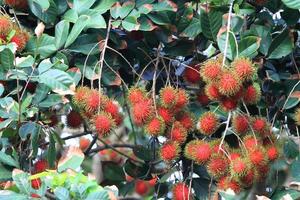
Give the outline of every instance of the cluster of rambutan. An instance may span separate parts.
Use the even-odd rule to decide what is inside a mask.
[[[5,3],[13,8],[20,10],[26,10],[28,6],[28,4],[27,0],[4,0]]]
[[[17,46],[17,51],[22,51],[25,47],[29,39],[29,35],[26,31],[22,30],[21,29],[18,25],[11,20],[9,16],[5,15],[0,15],[0,44],[2,44],[15,43]]]
[[[153,100],[149,97],[144,89],[135,87],[130,89],[128,96],[128,100],[131,105],[131,109],[132,117],[134,122],[137,126],[144,127],[145,131],[151,136],[157,137],[158,136],[164,136],[168,138],[167,142],[161,147],[161,157],[164,161],[169,162],[175,160],[179,156],[180,150],[180,145],[185,142],[189,131],[191,131],[194,127],[194,121],[192,116],[186,109],[189,99],[188,95],[185,90],[181,89],[177,89],[170,86],[166,86],[160,90],[159,98],[157,102],[157,106],[155,106]]]
[[[221,107],[226,111],[234,110],[238,105],[241,101],[248,105],[249,104],[256,104],[260,99],[261,93],[259,84],[254,82],[255,78],[256,70],[253,64],[249,59],[245,58],[237,58],[232,62],[230,67],[222,67],[221,59],[207,61],[200,69],[200,75],[203,81],[206,83],[205,88],[205,95],[211,100],[220,102]]]
[[[120,106],[119,106],[118,102],[111,99],[107,96],[101,93],[95,89],[91,89],[87,87],[78,87],[75,94],[73,97],[73,101],[80,113],[82,117],[88,121],[92,121],[91,122],[99,136],[105,136],[111,132],[115,128],[121,124],[123,120],[123,116],[120,110]]]

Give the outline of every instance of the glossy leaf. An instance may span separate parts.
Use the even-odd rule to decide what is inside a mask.
[[[72,28],[72,29],[67,39],[65,44],[65,48],[71,45],[76,39],[82,31],[86,26],[89,23],[90,17],[86,15],[81,15],[77,20],[73,27]]]
[[[55,45],[57,49],[60,49],[65,43],[67,39],[69,31],[69,22],[65,20],[60,21],[56,26],[55,29]]]

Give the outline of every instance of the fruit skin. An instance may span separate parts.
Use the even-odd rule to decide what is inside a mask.
[[[171,199],[176,200],[185,200],[192,199],[190,200],[194,199],[191,197],[191,191],[189,191],[189,187],[184,183],[181,182],[177,183],[173,186],[172,190],[173,198]]]
[[[185,81],[191,84],[197,84],[201,81],[200,72],[199,74],[200,66],[201,65],[193,65],[195,66],[187,67],[186,67],[184,72],[183,77]]]
[[[221,73],[222,72],[221,63],[220,63],[217,61],[213,60],[209,60],[202,66],[200,70],[200,74],[202,78],[206,83],[211,82],[217,81],[218,80]]]
[[[34,165],[34,173],[39,173],[45,171],[48,167],[48,162],[46,160],[42,159],[40,160],[38,160]]]
[[[86,138],[82,137],[81,137],[79,141],[79,148],[83,151],[84,151],[88,148],[90,144],[90,140]]]
[[[174,120],[174,116],[170,110],[166,108],[162,107],[158,107],[157,110],[157,111],[159,115],[160,116],[162,117],[165,123],[166,125],[167,123],[167,125],[172,123]]]
[[[152,187],[154,187],[156,185],[158,178],[156,175],[154,178],[148,181],[148,184]]]
[[[146,97],[146,92],[143,88],[133,87],[129,89],[127,97],[128,100],[131,105],[136,105],[134,104],[141,102],[139,101],[143,101]]]
[[[132,113],[133,121],[134,121],[136,125],[141,126],[145,124],[153,115],[154,113],[154,109],[152,103],[153,102],[149,99],[145,100],[143,100],[135,104],[132,108]]]
[[[225,191],[228,189],[232,189],[235,193],[239,193],[241,189],[240,185],[237,181],[233,180],[230,176],[227,176],[223,177],[218,181],[217,188]]]
[[[41,198],[38,194],[32,193],[31,196],[33,198]]]
[[[258,146],[254,147],[251,147],[253,148],[249,151],[248,152],[248,157],[250,162],[255,166],[262,166],[266,164],[267,164],[268,160],[267,161],[267,156],[265,150],[262,146]]]
[[[80,128],[82,124],[83,119],[79,113],[75,111],[72,110],[67,116],[66,119],[66,123],[68,127],[73,128]]]
[[[9,34],[10,30],[11,32],[12,27],[12,23],[9,17],[10,16],[2,15],[0,17],[0,35],[4,37],[3,39],[1,36],[1,39],[6,40],[6,35]]]
[[[185,107],[189,102],[189,97],[185,90],[181,89],[178,89],[177,92],[177,101],[175,103],[175,107],[176,111],[179,111]]]
[[[29,38],[29,34],[27,32],[23,31],[17,31],[13,37],[11,38],[10,42],[14,42],[17,46],[17,51],[21,52],[25,47],[27,42],[28,42]]]
[[[90,91],[91,90],[87,87],[78,87],[76,90],[76,91],[72,99],[75,105],[79,108],[83,108],[84,106],[85,99],[87,98],[88,94]]]
[[[242,81],[248,81],[252,79],[254,74],[256,71],[254,67],[253,68],[253,63],[247,58],[245,58],[241,57],[243,58],[238,58],[234,60],[231,64],[231,65],[233,68],[236,75],[241,78]]]
[[[236,108],[238,104],[237,100],[233,98],[223,98],[220,103],[221,103],[221,106],[223,110],[227,112],[232,110],[236,109]]]
[[[205,106],[209,104],[210,99],[205,93],[201,92],[202,93],[198,93],[197,96],[197,101],[203,106]]]
[[[168,86],[166,87],[161,89],[160,92],[160,101],[163,107],[169,108],[174,106],[178,100],[177,90],[174,88],[170,86]]]
[[[105,136],[110,133],[113,128],[115,127],[115,123],[110,114],[109,114],[105,112],[100,112],[99,114],[94,117],[93,122],[95,129],[99,136]]]
[[[251,170],[251,165],[249,161],[247,159],[243,158],[237,158],[233,160],[231,160],[230,165],[230,171],[232,176],[235,177],[240,177],[238,178],[245,176]]]
[[[268,134],[268,131],[269,125],[266,119],[267,118],[261,117],[256,117],[251,120],[252,124],[251,122],[252,127],[255,132],[259,133],[259,136],[264,137]]]
[[[85,109],[89,112],[95,112],[99,109],[101,102],[101,96],[97,90],[93,89],[94,90],[89,90],[89,91],[86,95],[84,101]]]
[[[228,70],[224,71],[223,72],[220,76],[218,83],[217,82],[219,91],[221,94],[229,97],[234,95],[238,93],[241,87],[241,82],[239,78],[232,72]]]
[[[165,123],[162,117],[158,116],[159,117],[154,117],[150,120],[148,121],[150,122],[147,122],[145,129],[147,133],[148,133],[152,136],[156,136],[161,135],[164,133],[166,128]]]
[[[176,120],[180,123],[181,123],[182,126],[189,131],[193,130],[194,128],[194,117],[188,112],[185,111],[178,113],[176,117]]]
[[[247,150],[251,150],[252,148],[258,146],[256,145],[260,145],[260,141],[252,135],[245,135],[243,139],[243,142]]]
[[[160,150],[160,157],[166,162],[170,162],[178,158],[180,153],[180,147],[178,142],[172,141],[168,141],[164,144],[163,144]]]
[[[276,146],[268,146],[267,148],[266,146],[267,157],[268,155],[268,160],[272,161],[276,160],[279,156],[279,152]]]
[[[213,101],[215,100],[219,100],[221,97],[221,95],[217,86],[215,83],[209,83],[211,84],[207,84],[205,87],[205,93],[208,97],[209,99]]]
[[[184,143],[186,141],[187,135],[188,134],[187,131],[180,122],[176,121],[173,124],[169,133],[169,138],[173,141],[175,141],[179,143],[180,144]]]
[[[200,125],[197,127],[201,134],[209,136],[213,134],[218,128],[219,124],[219,121],[217,115],[215,113],[209,111],[207,112],[203,113],[199,120],[198,124]]]
[[[211,147],[210,144],[202,140],[192,140],[185,146],[184,153],[185,157],[194,161],[198,164],[200,165],[204,164],[209,160],[212,153]]]
[[[247,105],[251,105],[255,104],[260,101],[261,97],[261,90],[259,84],[255,83],[252,83],[254,84],[248,86],[245,90],[243,96],[243,100]]]
[[[229,163],[227,159],[224,155],[220,154],[213,154],[210,159],[206,166],[207,170],[207,171],[211,177],[215,178],[213,179],[218,179],[222,177],[228,173],[229,167]]]
[[[35,179],[31,180],[31,185],[33,189],[38,190],[40,187],[42,183],[40,178]]]
[[[249,129],[249,122],[250,124],[248,117],[244,115],[235,114],[232,119],[232,125],[234,132],[238,134],[239,135],[246,134]]]
[[[149,186],[147,182],[142,180],[137,180],[135,183],[135,192],[140,195],[143,196],[145,196],[149,191]]]

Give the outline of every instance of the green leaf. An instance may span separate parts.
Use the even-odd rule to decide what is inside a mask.
[[[135,1],[131,0],[129,0],[125,1],[122,5],[122,6],[119,11],[119,17],[122,19],[126,17],[133,9],[135,6]]]
[[[138,158],[143,160],[146,161],[150,161],[152,160],[154,155],[152,154],[154,154],[153,150],[152,150],[141,145],[137,145],[133,150],[133,152]]]
[[[171,23],[171,22],[167,14],[168,13],[156,13],[154,14],[150,13],[147,15],[155,24],[162,25],[166,25]]]
[[[12,51],[11,53],[11,50],[7,48],[4,49],[4,50],[0,52],[0,56],[1,68],[8,69],[13,69],[14,67],[14,55]]]
[[[39,76],[39,83],[43,83],[52,89],[52,91],[53,91],[61,95],[72,94],[74,93],[75,86],[73,78],[67,73],[63,71],[55,69],[51,69],[43,73]]]
[[[149,169],[149,165],[143,164],[145,165],[137,165],[137,164],[133,162],[128,159],[127,159],[124,165],[124,169],[126,173],[127,174],[132,177],[135,178],[146,178],[147,174],[149,175],[148,173]]]
[[[48,0],[41,0],[43,1],[39,0],[34,0],[32,1],[36,3],[43,9],[41,10],[46,11],[50,6],[50,4]]]
[[[71,77],[73,77],[75,85],[79,85],[78,84],[81,79],[81,75],[82,76],[81,72],[79,68],[73,67],[74,68],[70,68],[67,72]]]
[[[31,52],[32,54],[36,53],[36,54],[41,56],[41,58],[47,58],[57,50],[55,44],[55,38],[46,34],[43,34],[40,38],[32,37],[27,44],[27,51]]]
[[[300,0],[282,0],[283,3],[288,7],[294,9],[300,9]]]
[[[39,83],[36,88],[32,103],[35,105],[36,105],[44,99],[45,99],[47,95],[50,90],[49,87],[44,84],[40,83]]]
[[[64,20],[60,21],[57,25],[56,23],[55,30],[55,45],[57,49],[60,49],[65,43],[67,39],[69,31],[69,26],[70,26],[68,21]]]
[[[185,37],[189,37],[189,38],[193,39],[197,36],[202,32],[201,24],[201,20],[199,18],[193,17],[193,18],[188,26],[184,29],[180,35],[180,36]]]
[[[116,19],[120,16],[120,12],[121,6],[120,2],[116,2],[110,9],[110,13],[112,18]]]
[[[22,194],[21,194],[14,192],[10,190],[2,190],[0,194],[0,199],[7,200],[29,200],[27,196],[28,195]]]
[[[85,200],[93,200],[97,199],[101,200],[99,199],[104,200],[110,200],[109,195],[107,191],[103,189],[104,190],[98,191],[97,191],[89,193]]]
[[[78,14],[82,14],[82,12],[88,9],[94,4],[96,0],[74,0],[73,3],[73,8],[76,12],[77,11]]]
[[[129,16],[125,18],[122,22],[122,27],[128,31],[138,30],[140,25],[139,24],[137,20],[138,19],[132,16]]]
[[[100,1],[93,9],[97,11],[100,14],[102,14],[108,11],[117,0],[100,0]]]
[[[41,2],[43,2],[42,4],[44,4],[44,2],[42,1],[32,0],[28,0],[30,9],[33,14],[41,20],[46,23],[53,24],[54,24],[55,21],[58,14],[58,9],[54,1],[52,0],[48,0],[50,4],[50,6],[46,9],[48,10],[44,10],[45,6],[47,6],[46,4],[41,7]],[[40,3],[37,3],[38,2]]]
[[[70,146],[65,153],[63,157],[59,160],[57,168],[58,172],[60,172],[64,171],[68,169],[76,170],[82,163],[84,159],[84,154],[81,152],[79,148]]]
[[[46,60],[41,60],[43,61],[39,64],[38,69],[39,74],[41,74],[47,71],[53,67],[53,65],[50,60],[51,59],[44,59]]]
[[[87,29],[90,28],[100,29],[101,28],[106,28],[106,24],[105,20],[102,15],[95,10],[93,10],[89,9],[82,13],[85,15],[89,16],[90,18],[89,22],[88,23],[85,28]]]
[[[1,97],[5,89],[3,84],[1,82],[0,84],[0,97]]]
[[[273,40],[269,49],[268,55],[268,59],[278,59],[283,57],[286,56],[291,53],[294,47],[294,45],[287,29],[283,31],[283,32],[276,36],[277,37]]]
[[[56,189],[55,187],[54,193],[57,199],[60,200],[68,200],[70,199],[70,195],[68,189],[67,189],[63,187],[57,187]]]
[[[151,12],[152,10],[153,12],[153,5],[149,4],[144,4],[139,7],[138,8],[138,12],[142,14],[147,14]]]
[[[299,168],[300,164],[300,158],[298,155],[298,159],[294,160],[292,164],[291,165],[291,171],[292,179],[295,181],[300,182],[300,166]]]
[[[78,19],[79,17],[77,13],[74,9],[70,9],[64,14],[63,19],[69,22],[75,23]]]
[[[4,166],[0,164],[0,181],[4,181],[8,180],[12,178],[12,172],[4,167]],[[0,198],[1,200],[1,196],[0,194]]]
[[[125,174],[122,167],[119,166],[115,164],[109,163],[105,165],[103,169],[104,178],[108,180],[115,181],[120,181],[118,182],[125,181]]]
[[[0,162],[6,165],[12,166],[18,168],[20,167],[18,161],[17,161],[11,156],[6,154],[5,152],[1,151],[0,152]]]
[[[159,2],[153,5],[153,11],[161,12],[164,11],[171,11],[176,12],[178,8],[177,6],[178,5],[173,2],[169,0],[162,0],[164,1],[159,1]]]
[[[238,46],[239,56],[241,57],[245,57],[252,58],[255,54],[259,48],[260,46],[261,39],[257,37],[253,36],[249,36],[244,38],[239,42]]]
[[[271,198],[273,199],[271,200],[276,200],[291,199],[295,200],[300,198],[300,192],[296,190],[289,189],[287,190],[281,190],[277,191],[273,194]]]
[[[90,17],[86,15],[81,15],[76,22],[73,27],[67,39],[65,46],[65,48],[71,45],[76,39],[82,31],[86,26],[88,23],[90,19]]]
[[[250,29],[254,31],[256,36],[258,36],[263,42],[260,43],[259,51],[263,54],[266,55],[268,54],[268,51],[271,44],[272,40],[271,34],[270,27],[259,25],[255,25],[257,24],[253,25],[252,25]]]
[[[217,39],[217,35],[222,25],[222,12],[212,10],[208,12],[208,13],[202,10],[201,15],[200,15],[202,31],[205,37],[206,37],[209,39],[216,41]]]
[[[32,67],[34,63],[35,60],[34,59],[31,55],[26,56],[28,57],[23,57],[19,58],[18,62],[16,63],[16,67],[21,68]]]
[[[13,180],[17,187],[20,191],[21,192],[26,194],[30,194],[31,184],[29,184],[29,175],[26,173],[18,169],[14,169],[12,175]]]
[[[97,34],[83,34],[79,36],[75,41],[68,49],[73,52],[85,54],[83,55],[92,55],[96,54],[100,52],[98,41]]]
[[[236,56],[237,52],[236,39],[233,33],[231,32],[229,32],[227,50],[226,56],[228,59],[233,60]],[[218,42],[218,46],[222,53],[224,53],[225,48],[226,44],[226,39],[227,33],[225,29],[227,28],[222,29],[218,35],[217,42]]]
[[[21,103],[21,113],[27,112],[26,111],[30,105],[32,101],[33,97],[32,95],[27,95],[27,96]]]
[[[284,155],[289,159],[294,159],[299,155],[299,151],[298,146],[292,139],[288,139],[285,143],[283,149]]]
[[[50,133],[49,140],[49,145],[47,153],[47,157],[49,165],[50,169],[51,168],[55,167],[56,155],[55,141],[54,137],[52,133]]]
[[[28,135],[32,135],[30,136],[32,137],[37,134],[39,134],[39,133],[41,129],[41,125],[38,124],[34,122],[28,122],[24,124],[23,123],[19,130],[19,136],[21,137],[22,141],[25,141],[27,139]]]
[[[53,106],[57,105],[63,102],[62,96],[58,94],[51,94],[46,96],[48,97],[37,105],[40,107],[43,108],[49,108]]]
[[[139,24],[140,24],[139,30],[144,31],[151,31],[155,29],[156,28],[158,27],[154,25],[153,24],[151,20],[150,20],[146,17],[143,16],[138,19],[139,20]]]
[[[283,108],[283,109],[287,110],[288,109],[295,108],[293,107],[297,106],[300,101],[300,99],[296,97],[290,97],[287,102]]]

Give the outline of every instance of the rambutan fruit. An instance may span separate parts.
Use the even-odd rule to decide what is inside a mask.
[[[135,104],[132,108],[132,116],[134,121],[136,125],[140,126],[145,124],[147,120],[151,118],[152,117],[154,113],[154,109],[152,103],[153,102],[149,99],[145,100],[143,100]]]
[[[27,0],[5,0],[5,3],[11,7],[12,7],[19,10],[25,10],[29,7],[28,6]]]
[[[20,52],[21,51],[25,48],[27,41],[28,43],[29,38],[29,34],[27,32],[23,31],[17,31],[15,35],[11,38],[10,42],[14,42],[17,46],[17,50]]]
[[[279,156],[279,152],[277,148],[275,147],[277,146],[268,146],[267,148],[266,146],[267,157],[268,155],[268,160],[272,161],[276,160]]]
[[[168,109],[163,107],[159,107],[158,106],[157,111],[159,115],[160,116],[161,116],[166,124],[171,124],[174,120],[174,116],[172,112]]]
[[[297,108],[295,111],[294,116],[293,117],[296,124],[296,125],[300,126],[300,108]]]
[[[156,185],[158,178],[156,175],[155,177],[148,181],[148,184],[152,187],[154,187]]]
[[[142,180],[136,180],[135,185],[135,192],[140,195],[142,196],[146,195],[149,191],[149,186],[147,182]]]
[[[33,192],[30,196],[33,198],[41,198],[38,194],[34,193]]]
[[[220,151],[219,147],[220,148],[221,139],[215,139],[210,141],[209,140],[210,147],[211,145],[212,152],[218,152],[219,154],[223,154],[223,151]],[[227,143],[225,142],[223,142],[221,146],[222,149],[226,151],[228,148],[229,150],[229,147]]]
[[[122,124],[123,120],[123,115],[120,113],[116,114],[118,115],[112,116],[112,117],[115,122],[116,126],[120,126]]]
[[[51,127],[52,127],[56,126],[59,122],[58,116],[54,114],[49,117],[49,121],[48,125]]]
[[[99,109],[101,101],[101,96],[98,90],[93,89],[92,91],[91,89],[85,97],[87,98],[84,99],[85,105],[86,110],[90,112],[95,112]]]
[[[107,112],[108,113],[112,115],[110,116],[114,116],[113,117],[118,115],[119,113],[119,107],[117,102],[107,98],[107,100],[103,101],[103,111]]]
[[[189,99],[188,95],[185,90],[181,89],[178,89],[177,92],[177,99],[175,105],[175,109],[178,110],[183,109],[188,103]]]
[[[195,66],[187,67],[186,67],[184,72],[183,77],[185,81],[191,84],[197,84],[201,81],[200,72],[199,74],[200,66],[198,65],[193,65]]]
[[[205,93],[208,97],[209,99],[213,101],[218,100],[221,98],[221,95],[217,86],[215,83],[209,83],[211,84],[207,84],[205,87]]]
[[[230,171],[232,176],[235,177],[239,177],[239,178],[244,176],[249,172],[247,171],[251,170],[251,166],[250,162],[246,159],[242,158],[237,158],[233,160],[231,160],[230,165]]]
[[[84,137],[81,137],[79,141],[79,148],[83,151],[84,151],[88,148],[90,144],[90,140]]]
[[[227,158],[224,155],[220,154],[212,154],[212,155],[206,166],[208,174],[215,179],[218,179],[224,176],[228,173],[229,169],[229,162]]]
[[[266,163],[260,165],[254,166],[255,168],[256,174],[255,172],[256,176],[257,177],[255,177],[258,183],[259,182],[264,181],[267,176],[270,169],[268,164]]]
[[[241,82],[239,78],[232,72],[228,70],[224,71],[223,72],[220,76],[218,83],[218,89],[221,94],[227,96],[232,96],[239,92],[241,86]]]
[[[180,183],[176,183],[173,187],[172,190],[173,198],[171,199],[176,200],[185,200],[192,199],[191,194],[191,190],[190,192],[189,188],[185,183],[179,182]]]
[[[84,103],[86,99],[89,95],[88,94],[90,91],[91,90],[87,87],[79,87],[77,88],[72,100],[73,100],[74,104],[80,108],[83,108],[84,107]]]
[[[234,160],[242,157],[242,153],[238,150],[234,150],[236,149],[232,150],[232,148],[229,152],[229,157],[231,161],[235,161]]]
[[[217,61],[213,60],[209,60],[202,66],[200,70],[200,74],[203,80],[208,83],[208,82],[212,82],[218,80],[219,77],[222,71],[222,64]]]
[[[12,23],[9,17],[10,16],[2,15],[0,17],[0,35],[2,35],[5,37],[1,39],[6,40],[5,36],[11,31],[12,27]]]
[[[203,92],[201,92],[197,94],[197,101],[203,106],[204,106],[208,105],[210,100],[208,96]]]
[[[40,187],[42,183],[40,178],[35,178],[37,179],[32,179],[31,182],[31,186],[33,189],[38,190]]]
[[[176,89],[170,86],[169,86],[162,88],[160,91],[160,101],[163,107],[169,108],[174,106],[177,103],[178,99],[178,94]]]
[[[256,176],[256,171],[252,169],[250,171],[249,169],[246,173],[246,174],[239,178],[239,182],[241,182],[243,186],[244,187],[248,187],[252,186],[256,179],[257,175]]]
[[[212,135],[218,128],[219,124],[219,121],[217,115],[214,113],[209,111],[202,114],[202,115],[199,120],[198,124],[199,126],[197,127],[200,132],[201,133],[208,136]]]
[[[231,64],[231,65],[233,68],[236,75],[241,78],[242,81],[248,81],[252,79],[255,72],[255,68],[253,67],[253,63],[247,58],[236,58]]]
[[[250,161],[254,166],[258,166],[266,164],[268,161],[267,156],[265,150],[262,146],[258,146],[254,147],[251,147],[253,148],[249,151],[248,152],[248,157]]]
[[[79,113],[73,110],[66,116],[66,123],[69,128],[80,128],[82,124],[83,120],[83,119]]]
[[[194,120],[193,116],[189,113],[185,111],[178,113],[176,117],[177,121],[180,122],[183,127],[189,131],[194,129]]]
[[[166,141],[168,142],[164,143],[160,150],[160,155],[163,161],[164,160],[166,162],[170,162],[174,160],[179,157],[180,151],[180,147],[178,142],[174,141]]]
[[[133,87],[129,89],[127,98],[128,98],[129,103],[133,105],[142,101],[146,98],[146,92],[143,88],[137,87]]]
[[[101,112],[95,116],[93,120],[93,123],[95,127],[95,129],[99,136],[104,136],[110,133],[113,128],[115,127],[115,123],[110,114],[109,114],[105,112]]]
[[[166,128],[164,120],[163,121],[162,117],[158,116],[159,117],[154,117],[148,121],[145,128],[146,132],[150,134],[152,136],[157,136],[163,134],[165,132],[165,128]]]
[[[227,112],[232,110],[236,109],[236,108],[238,104],[237,100],[233,98],[223,98],[220,103],[221,104],[221,108],[225,111]]]
[[[185,147],[184,155],[188,158],[195,161],[197,164],[201,165],[206,163],[209,159],[212,153],[212,151],[209,143],[206,142],[202,140],[193,140],[189,142]]]
[[[239,114],[235,114],[232,119],[232,127],[235,133],[239,135],[242,135],[246,133],[249,129],[249,125],[250,123],[248,117],[244,115]]]
[[[252,122],[251,125],[254,131],[260,133],[261,136],[267,128],[268,126],[268,124],[265,118],[261,117],[256,117],[252,119],[251,122]]]
[[[34,173],[39,173],[45,171],[48,167],[49,166],[47,161],[43,159],[39,160],[34,164]]]
[[[169,133],[169,138],[173,141],[175,141],[179,143],[180,144],[184,143],[186,141],[187,135],[188,134],[187,131],[180,122],[176,121],[173,124]]]
[[[126,174],[125,178],[126,180],[126,182],[131,182],[135,179],[134,178]]]
[[[254,147],[261,144],[259,140],[252,135],[246,135],[242,140],[244,144],[246,149],[249,150],[250,150]]]
[[[254,84],[248,86],[245,90],[243,96],[243,101],[246,103],[244,104],[251,105],[255,104],[260,100],[261,96],[261,92],[259,84],[255,83],[252,83]]]
[[[221,178],[220,179],[218,182],[217,187],[218,189],[226,191],[228,189],[232,189],[235,193],[239,193],[241,189],[240,185],[237,181],[233,180],[230,176],[226,176]]]

